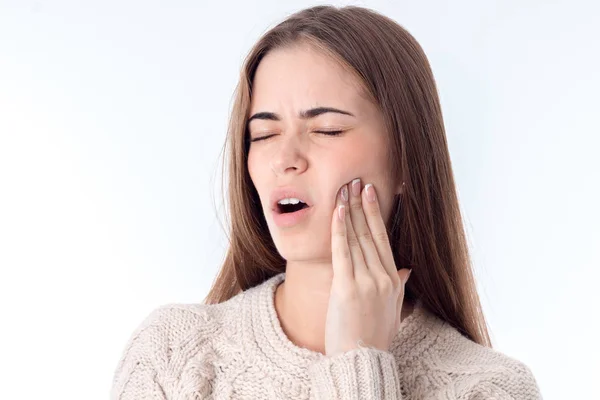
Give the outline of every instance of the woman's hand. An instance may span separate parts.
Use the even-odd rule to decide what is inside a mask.
[[[376,348],[387,351],[399,328],[404,294],[404,287],[410,273],[408,269],[397,271],[385,226],[373,186],[368,183],[362,191],[360,179],[355,179],[352,183],[341,188],[332,222],[332,248],[333,278],[326,322],[325,345],[326,355],[331,356],[364,346]]]

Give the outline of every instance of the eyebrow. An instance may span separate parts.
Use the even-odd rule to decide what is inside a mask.
[[[325,113],[337,113],[351,116],[354,117],[356,116],[350,112],[331,107],[318,107],[306,110],[299,113],[299,119],[310,119]],[[281,121],[281,117],[277,114],[272,112],[258,112],[250,117],[248,120],[248,124],[255,119]]]

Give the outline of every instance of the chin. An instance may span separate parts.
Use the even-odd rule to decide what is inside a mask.
[[[287,261],[304,261],[330,259],[331,257],[330,240],[321,240],[320,236],[316,235],[288,235],[290,236],[281,235],[275,239],[275,245],[280,255]]]

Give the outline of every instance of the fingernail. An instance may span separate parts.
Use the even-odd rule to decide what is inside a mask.
[[[338,208],[338,216],[341,221],[344,221],[345,219],[345,206],[343,205],[339,205]]]
[[[413,269],[409,269],[409,271],[407,275],[405,281],[405,285],[408,280],[411,274],[412,270]]]
[[[347,202],[348,200],[348,192],[347,185],[344,185],[342,188],[341,193],[341,197],[343,202]]]
[[[356,197],[360,195],[361,186],[360,181],[361,183],[360,178],[357,178],[352,181],[351,185],[352,195]]]
[[[365,185],[365,189],[367,197],[367,200],[370,202],[375,202],[376,198],[375,192],[372,183],[371,185],[370,183]]]

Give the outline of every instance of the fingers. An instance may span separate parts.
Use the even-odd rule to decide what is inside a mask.
[[[349,247],[352,265],[353,265],[354,277],[364,276],[368,271],[363,253],[352,222],[351,215],[351,205],[349,201],[349,190],[348,185],[344,185],[341,190],[340,200],[345,207],[345,221],[348,247]]]
[[[367,184],[362,192],[360,179],[355,179],[351,184],[342,186],[337,197],[336,208],[332,220],[332,260],[334,268],[334,274],[347,278],[354,278],[369,272],[372,276],[385,275],[398,285],[399,280],[388,236],[374,188],[372,184]]]
[[[361,197],[362,185],[360,179],[356,179],[351,182],[350,199],[350,212],[352,225],[365,261],[366,267],[374,274],[388,274],[380,260],[378,254],[367,220],[363,206],[362,195]]]
[[[331,239],[332,251],[332,260],[334,277],[336,277],[342,280],[349,280],[354,279],[354,274],[349,245],[348,245],[346,224],[345,221],[348,213],[345,205],[340,200],[340,196],[338,196],[338,200],[336,203],[336,208],[333,213],[332,220],[332,235]]]
[[[386,228],[385,223],[381,214],[379,205],[375,190],[372,184],[366,184],[362,194],[362,198],[368,226],[381,263],[390,277],[394,282],[398,282],[398,278],[397,271]]]

